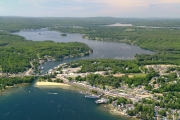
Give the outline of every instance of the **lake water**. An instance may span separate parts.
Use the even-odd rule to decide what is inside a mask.
[[[23,36],[28,40],[41,41],[48,40],[52,40],[56,42],[72,42],[76,41],[78,42],[82,42],[86,44],[94,50],[94,53],[87,57],[85,58],[106,58],[125,59],[133,59],[133,57],[137,54],[152,54],[153,52],[146,50],[139,48],[141,47],[129,45],[124,43],[107,42],[99,41],[94,41],[81,38],[83,37],[79,34],[67,34],[67,36],[65,37],[61,36],[61,33],[59,32],[54,31],[50,31],[46,29],[37,29],[39,30],[34,30],[22,31],[14,34],[17,34],[21,36]],[[39,34],[40,33],[42,34]]]
[[[94,100],[90,99],[85,99],[84,95],[71,91],[55,88],[36,88],[32,86],[29,86],[25,87],[21,87],[9,90],[8,89],[8,93],[4,94],[5,95],[0,96],[0,120],[126,120],[126,118],[119,117],[117,116],[113,116],[106,112],[101,110],[101,107],[95,104]],[[49,94],[51,93],[58,93],[56,94]]]
[[[125,120],[129,119],[119,116],[114,116],[105,111],[102,110],[102,107],[95,104],[94,100],[85,98],[84,95],[74,92],[76,91],[65,90],[58,88],[35,88],[33,84],[27,86],[14,88],[6,91],[6,93],[0,96],[0,120]],[[39,41],[48,40],[52,40],[56,42],[70,42],[74,41],[83,42],[89,45],[95,52],[89,56],[77,58],[67,59],[60,61],[47,62],[43,64],[45,68],[43,72],[44,73],[50,69],[62,63],[66,63],[80,59],[95,58],[104,58],[127,59],[132,59],[135,54],[142,54],[140,53],[152,54],[153,52],[146,50],[144,50],[136,46],[129,45],[122,43],[103,42],[86,40],[87,39],[82,39],[81,35],[77,34],[67,34],[67,37],[62,37],[59,32],[51,31],[44,29],[34,30],[22,31],[16,34],[23,36],[29,40]],[[56,94],[49,94],[51,93],[58,93]]]

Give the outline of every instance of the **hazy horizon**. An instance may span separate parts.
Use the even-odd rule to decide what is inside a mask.
[[[0,9],[0,16],[5,16],[26,17],[106,17],[127,18],[180,18],[180,1],[178,0],[150,0],[152,1],[146,0],[125,0],[127,1],[121,0],[69,0],[1,0]]]
[[[12,17],[27,18],[110,18],[125,19],[153,19],[151,20],[156,19],[168,19],[166,20],[171,19],[180,19],[180,16],[179,18],[177,17],[120,17],[106,16],[95,16],[81,17],[62,17],[64,16],[60,17],[46,16],[16,16],[10,15],[12,16],[6,15],[8,16],[1,16],[0,14],[0,17]]]

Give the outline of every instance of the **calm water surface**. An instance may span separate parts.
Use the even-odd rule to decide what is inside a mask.
[[[101,110],[99,105],[98,107],[94,102],[94,100],[86,99],[85,99],[84,95],[71,91],[59,89],[57,88],[41,88],[41,89],[29,86],[27,87],[21,87],[9,90],[8,89],[8,93],[5,94],[0,97],[0,120],[124,120],[127,118],[116,117],[118,116],[113,116],[104,111]],[[52,93],[58,93],[56,94],[50,94]]]
[[[123,117],[117,116],[111,116],[108,112],[100,110],[103,108],[95,104],[94,100],[85,98],[84,95],[69,90],[65,90],[58,88],[36,88],[34,84],[24,87],[19,87],[11,89],[6,91],[6,93],[0,96],[0,120],[126,120],[128,119]],[[81,35],[77,34],[67,34],[67,37],[62,37],[59,32],[51,31],[44,29],[34,30],[22,31],[16,34],[23,36],[29,40],[39,41],[48,40],[52,40],[56,42],[71,42],[76,41],[85,43],[94,50],[94,53],[89,56],[85,57],[68,59],[61,61],[46,62],[43,65],[45,68],[43,72],[44,73],[50,69],[60,64],[61,63],[65,63],[73,61],[80,59],[95,58],[104,58],[127,59],[132,59],[135,54],[139,54],[143,53],[152,54],[153,52],[142,49],[136,46],[133,46],[122,43],[103,42],[86,40],[87,39],[82,39]],[[57,94],[50,94],[55,93]]]
[[[39,30],[34,30],[22,31],[14,34],[17,34],[21,36],[23,36],[28,40],[41,41],[48,40],[52,40],[56,42],[72,42],[76,41],[85,43],[94,50],[94,53],[89,56],[88,58],[106,58],[125,59],[131,59],[135,56],[134,55],[143,53],[146,54],[152,54],[153,52],[146,50],[139,48],[141,47],[136,46],[128,45],[124,43],[107,42],[95,41],[85,39],[84,40],[80,34],[67,34],[66,38],[60,35],[61,33],[54,31],[50,31],[46,29],[37,29]],[[40,33],[42,34],[39,34]]]

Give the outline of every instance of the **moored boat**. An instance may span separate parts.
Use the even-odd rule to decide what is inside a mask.
[[[98,104],[108,103],[109,101],[109,99],[102,98],[97,100],[96,99],[95,103]]]
[[[93,98],[97,99],[101,97],[100,96],[92,94],[93,95],[85,95],[86,98]]]

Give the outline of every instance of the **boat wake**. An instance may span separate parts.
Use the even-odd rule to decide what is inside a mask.
[[[46,94],[57,94],[59,93],[54,93],[49,92],[49,93]]]

